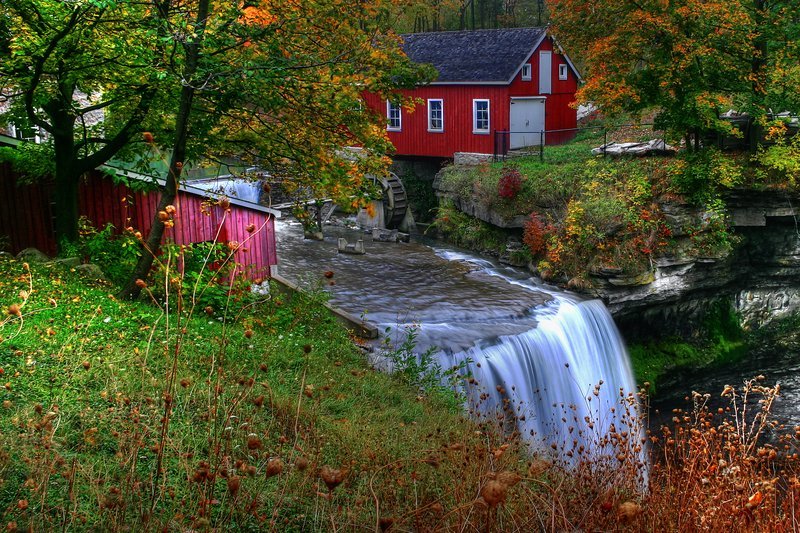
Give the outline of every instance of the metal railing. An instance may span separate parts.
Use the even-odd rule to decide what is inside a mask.
[[[660,146],[666,147],[664,133],[654,129],[653,123],[638,123],[607,126],[586,126],[578,128],[532,131],[494,130],[494,162],[520,155],[537,155],[543,161],[548,148],[564,144],[572,140],[580,133],[597,131],[597,148],[603,148],[600,152],[605,157],[607,153],[605,148],[611,143],[644,142],[656,139],[665,143]],[[677,144],[676,149],[689,142],[692,146],[713,147],[726,151],[747,150],[754,151],[759,147],[769,146],[775,143],[775,139],[769,139],[756,123],[747,117],[729,119],[738,133],[703,132],[692,134]],[[797,135],[800,129],[795,122],[787,126],[786,138]],[[602,144],[599,143],[602,133]]]
[[[494,135],[494,161],[500,161],[510,157],[515,157],[523,155],[537,155],[543,161],[548,149],[567,144],[581,133],[595,133],[592,137],[597,144],[591,148],[599,148],[601,153],[605,158],[606,152],[605,148],[612,143],[643,143],[653,140],[664,141],[663,132],[655,130],[652,123],[639,123],[608,126],[588,126],[573,128],[546,130],[535,132],[519,132],[503,130],[495,130]],[[529,138],[533,142],[524,142]]]

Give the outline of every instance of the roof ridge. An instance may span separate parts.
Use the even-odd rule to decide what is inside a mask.
[[[403,33],[399,34],[401,37],[419,35],[430,35],[453,34],[461,33],[500,32],[508,31],[531,30],[547,30],[550,25],[543,25],[541,26],[527,26],[508,28],[486,28],[474,29],[452,30],[444,30],[421,32],[417,32]]]

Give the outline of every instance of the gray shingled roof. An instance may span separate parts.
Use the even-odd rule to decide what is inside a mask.
[[[404,42],[403,49],[407,56],[416,63],[428,63],[433,65],[439,73],[438,82],[508,82],[546,32],[546,27],[533,28],[495,29],[420,33],[403,35]]]

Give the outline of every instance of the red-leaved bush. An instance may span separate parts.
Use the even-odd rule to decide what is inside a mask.
[[[523,241],[528,247],[533,256],[543,255],[546,251],[546,227],[539,214],[533,211],[530,215],[524,226]]]
[[[522,180],[521,175],[518,169],[511,167],[507,167],[503,169],[503,173],[498,183],[498,194],[501,198],[510,199],[515,199],[522,187]]]

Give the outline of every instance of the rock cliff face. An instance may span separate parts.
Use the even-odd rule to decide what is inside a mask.
[[[741,316],[745,327],[756,328],[800,310],[800,228],[798,224],[800,198],[781,192],[736,191],[725,198],[731,223],[738,242],[726,253],[705,257],[691,251],[691,238],[684,228],[703,228],[708,213],[683,205],[670,204],[662,206],[675,235],[677,252],[673,255],[661,257],[654,261],[653,270],[648,275],[630,279],[611,273],[599,273],[594,277],[595,295],[604,300],[622,329],[633,334],[660,332],[690,334],[696,326],[697,320],[711,304],[722,299],[730,301]]]

